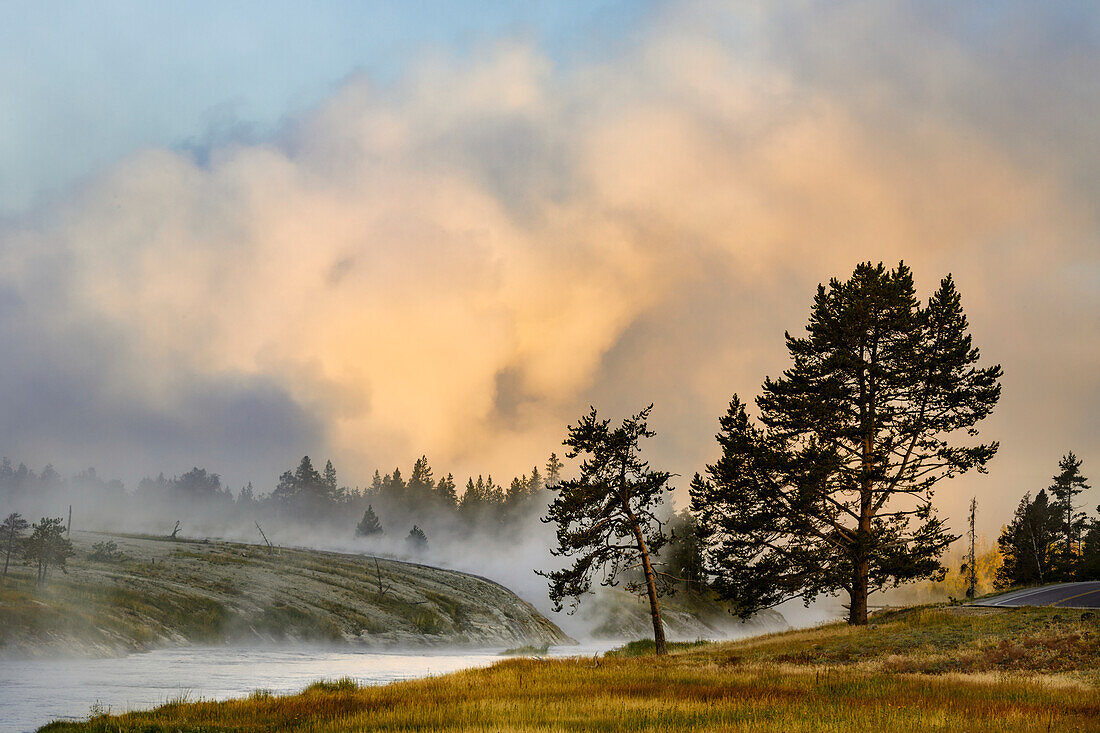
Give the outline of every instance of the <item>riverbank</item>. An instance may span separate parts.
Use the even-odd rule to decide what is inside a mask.
[[[505,647],[572,643],[571,639],[533,607],[497,583],[473,575],[395,560],[304,549],[278,548],[238,543],[72,532],[76,555],[70,559],[67,573],[53,572],[44,586],[35,587],[33,568],[13,564],[6,587],[0,591],[0,654],[9,657],[44,656],[111,656],[156,648],[201,644],[261,645],[306,643],[373,648]],[[111,555],[95,554],[95,545],[115,543]]]
[[[909,731],[1100,730],[1100,626],[1094,616],[1054,609],[968,609],[927,607],[882,613],[863,629],[836,624],[733,642],[686,645],[665,658],[620,654],[562,660],[512,659],[486,668],[378,687],[358,687],[353,680],[313,686],[297,696],[277,697],[260,694],[227,703],[173,703],[152,711],[49,726],[48,731],[214,731],[247,729],[331,731],[404,730],[625,730],[672,731],[710,729],[749,731]]]

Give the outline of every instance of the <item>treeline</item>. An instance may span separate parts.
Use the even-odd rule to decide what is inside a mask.
[[[295,526],[315,531],[323,527],[340,537],[405,538],[409,549],[424,549],[426,538],[437,532],[456,538],[482,531],[505,537],[519,533],[547,506],[546,488],[559,482],[563,463],[553,452],[542,468],[533,465],[532,470],[501,485],[490,475],[471,476],[460,485],[451,472],[437,476],[425,455],[416,460],[406,475],[399,467],[386,474],[375,471],[369,486],[351,487],[342,482],[331,459],[319,470],[308,455],[301,458],[295,467],[282,473],[276,485],[268,491],[259,490],[250,482],[235,492],[217,474],[199,466],[171,479],[162,474],[142,479],[131,492],[118,480],[102,480],[92,468],[65,479],[49,464],[39,473],[5,458],[0,463],[0,506],[17,508],[31,516],[64,514],[69,504],[77,504],[78,526],[85,522],[167,535],[176,520],[195,525],[208,532],[224,526],[269,522],[276,526]]]
[[[997,543],[1003,559],[995,581],[998,588],[1070,581],[1100,580],[1100,505],[1096,517],[1090,517],[1074,500],[1090,487],[1081,471],[1082,461],[1069,451],[1059,463],[1059,470],[1050,486],[1039,490],[1033,498],[1029,491],[1021,500],[1010,523],[1004,527]]]

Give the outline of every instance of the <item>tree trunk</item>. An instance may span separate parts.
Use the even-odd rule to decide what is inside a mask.
[[[861,509],[852,556],[853,575],[850,593],[850,606],[849,625],[864,625],[868,623],[867,612],[868,587],[870,563],[868,555],[868,547],[870,543],[872,511],[870,479],[866,478],[861,493]],[[865,476],[870,469],[865,468]]]
[[[651,612],[651,618],[654,630],[655,652],[658,656],[667,654],[666,641],[661,617],[656,588],[655,575],[640,527],[635,520],[633,528],[642,558],[642,563],[646,581],[647,591]]]
[[[859,525],[856,535],[856,546],[852,560],[853,569],[852,586],[850,592],[849,625],[864,625],[868,623],[868,614],[869,576],[870,562],[867,549],[870,538],[871,519],[870,492],[866,491],[864,495]]]
[[[622,503],[623,510],[627,517],[635,537],[641,555],[651,613],[651,618],[654,630],[655,652],[659,657],[667,654],[666,641],[659,606],[656,588],[655,573],[652,566],[642,530],[640,521],[631,507],[626,489],[625,461],[621,464],[619,479],[620,483],[619,498]]]
[[[853,576],[850,594],[849,625],[867,625],[867,607],[869,568],[868,547],[870,542],[873,494],[874,451],[877,392],[873,372],[877,359],[877,342],[870,346],[869,356],[871,369],[866,377],[861,370],[859,378],[860,406],[860,424],[863,435],[862,441],[860,493],[860,512],[853,552]]]
[[[849,592],[850,598],[848,624],[853,625],[866,625],[868,621],[868,577],[869,563],[865,560],[858,560],[853,575],[853,585]]]

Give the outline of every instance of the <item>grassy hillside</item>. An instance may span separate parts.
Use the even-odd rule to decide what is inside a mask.
[[[571,641],[552,623],[501,585],[467,574],[408,563],[327,552],[278,548],[272,553],[264,546],[73,532],[76,553],[66,574],[52,573],[45,587],[35,588],[33,569],[13,564],[6,587],[0,591],[0,652],[7,654],[108,654],[166,644],[295,641],[389,645],[445,645],[514,646],[521,644],[559,644]],[[104,541],[116,542],[119,554],[112,559],[91,559],[92,545]]]
[[[708,729],[743,731],[1100,731],[1100,623],[1082,613],[1041,609],[969,610],[921,608],[880,615],[869,628],[850,628],[841,624],[722,644],[683,644],[670,657],[632,656],[638,646],[598,659],[548,660],[514,659],[485,669],[373,688],[357,688],[352,681],[318,684],[296,696],[274,697],[260,693],[239,702],[170,704],[149,712],[98,718],[83,724],[57,723],[47,731],[159,731],[296,730],[321,731],[414,730],[609,730],[682,731]]]

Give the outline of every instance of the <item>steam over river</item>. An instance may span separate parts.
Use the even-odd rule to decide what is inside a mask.
[[[32,731],[54,719],[85,719],[94,704],[115,712],[153,707],[172,699],[224,699],[245,696],[256,689],[267,689],[277,694],[295,693],[319,679],[332,680],[346,676],[367,685],[448,673],[463,669],[487,666],[501,659],[500,649],[400,652],[294,649],[189,648],[156,651],[109,659],[58,659],[6,660],[0,663],[0,732]],[[608,643],[595,646],[568,646],[551,649],[550,656],[592,655],[616,645]]]

